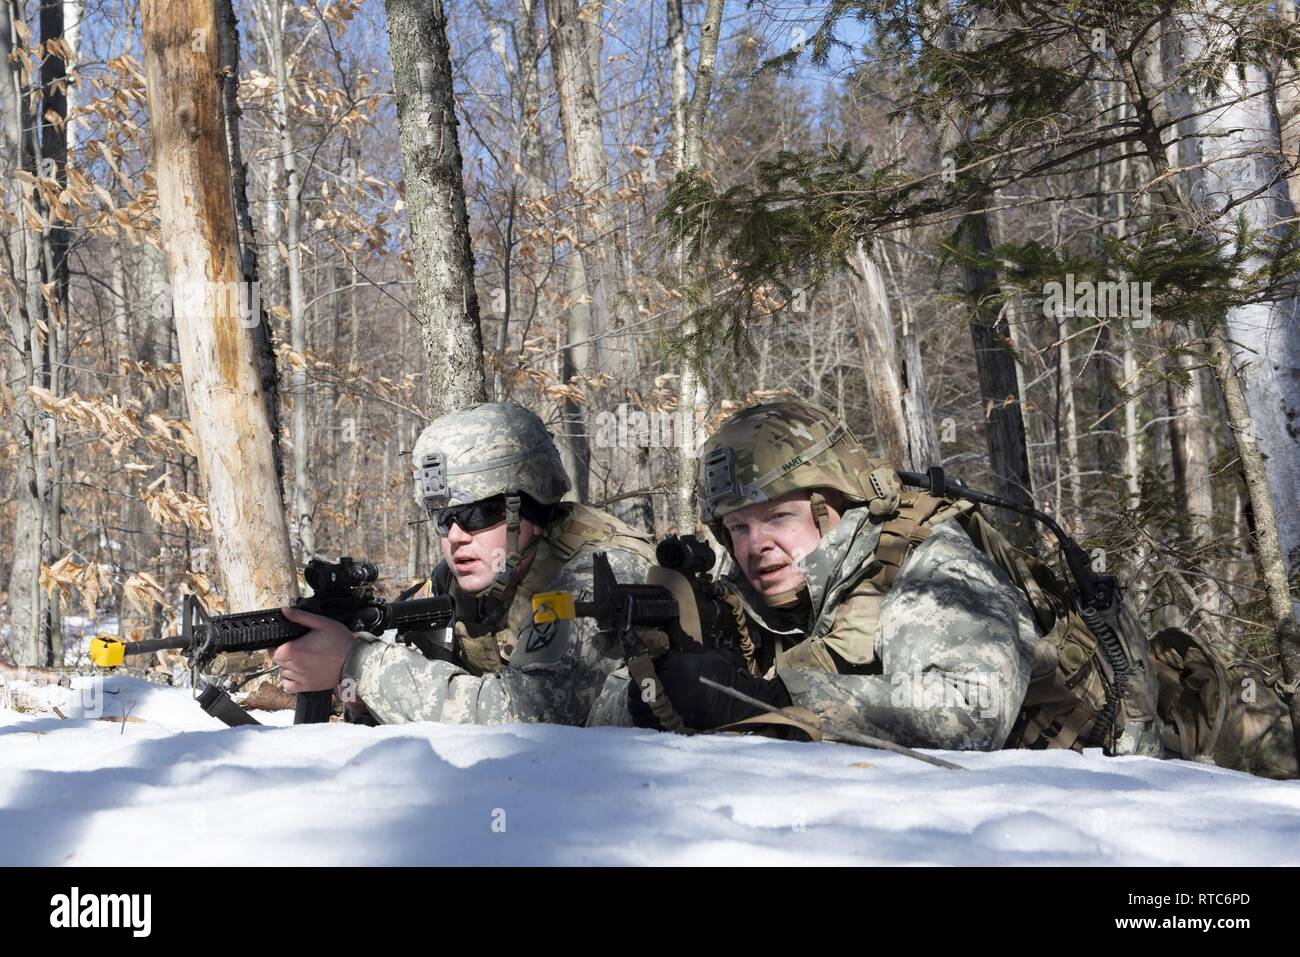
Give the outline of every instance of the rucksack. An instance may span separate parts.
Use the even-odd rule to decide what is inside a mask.
[[[1150,655],[1159,685],[1159,712],[1166,723],[1165,748],[1169,756],[1205,762],[1270,778],[1285,779],[1299,776],[1288,697],[1294,691],[1285,687],[1280,674],[1243,655],[1220,654],[1196,636],[1177,628],[1165,628],[1152,637]]]
[[[882,566],[877,578],[881,588],[891,587],[911,547],[925,540],[942,521],[956,520],[980,549],[1003,570],[1028,600],[1040,635],[1035,651],[1029,687],[1019,715],[1005,746],[1009,748],[1068,748],[1080,751],[1085,745],[1110,747],[1114,753],[1158,755],[1161,749],[1161,729],[1156,715],[1157,691],[1154,675],[1149,668],[1147,642],[1130,611],[1120,603],[1112,618],[1130,669],[1123,699],[1123,714],[1113,720],[1107,709],[1107,693],[1114,679],[1112,666],[1102,652],[1096,635],[1084,620],[1069,589],[1045,562],[1016,547],[986,519],[977,503],[961,498],[935,496],[923,490],[905,490],[896,513],[884,522],[875,556]]]

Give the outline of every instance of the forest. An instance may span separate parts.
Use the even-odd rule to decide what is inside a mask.
[[[452,408],[510,398],[537,412],[555,437],[577,497],[657,535],[697,530],[696,449],[729,412],[786,393],[830,408],[882,461],[920,471],[937,464],[972,486],[1047,511],[1087,547],[1095,569],[1118,575],[1145,628],[1193,628],[1227,656],[1257,661],[1300,710],[1300,242],[1300,31],[1295,0],[1028,0],[591,0],[0,0],[4,191],[0,264],[0,657],[17,666],[77,666],[95,634],[141,639],[173,633],[184,594],[218,611],[268,607],[297,595],[306,560],[350,554],[375,562],[392,593],[426,577],[438,554],[429,521],[411,496],[411,448],[426,423]],[[1000,514],[1016,543],[1051,559],[1056,543],[1031,523]]]

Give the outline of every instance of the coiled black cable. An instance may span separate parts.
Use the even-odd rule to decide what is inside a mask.
[[[1113,680],[1106,688],[1106,702],[1093,728],[1093,735],[1101,744],[1108,757],[1113,753],[1109,743],[1120,715],[1129,675],[1131,671],[1128,659],[1121,642],[1114,630],[1101,616],[1095,608],[1088,606],[1079,611],[1081,618],[1096,637],[1099,645],[1111,667]]]

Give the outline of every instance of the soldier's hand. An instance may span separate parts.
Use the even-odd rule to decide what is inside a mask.
[[[311,628],[309,632],[298,638],[278,646],[271,657],[280,668],[283,687],[291,693],[331,690],[339,684],[343,667],[356,639],[344,625],[332,619],[297,609],[285,607],[280,611],[287,620]]]
[[[791,705],[790,695],[779,679],[768,680],[756,677],[737,667],[734,658],[724,652],[693,645],[686,649],[674,650],[654,660],[655,670],[666,695],[686,726],[698,730],[715,729],[758,714],[763,710],[700,683],[701,675],[777,707]],[[643,691],[634,681],[629,684],[629,707],[634,724],[639,727],[661,728]]]

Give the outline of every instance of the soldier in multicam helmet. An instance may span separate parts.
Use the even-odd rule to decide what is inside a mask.
[[[745,604],[753,633],[760,637],[757,677],[716,652],[670,653],[655,665],[664,688],[687,725],[702,729],[722,727],[759,714],[759,710],[700,684],[701,674],[777,706],[800,705],[823,719],[830,739],[838,727],[915,746],[957,749],[995,749],[1006,743],[1029,685],[1037,632],[1025,597],[955,521],[930,521],[926,540],[900,552],[897,542],[881,539],[904,494],[895,472],[870,460],[851,431],[821,408],[795,399],[749,407],[727,420],[702,449],[698,494],[706,523],[731,554],[736,567],[727,580]],[[655,719],[636,688],[628,688],[628,716],[639,726],[655,726]]]
[[[641,581],[654,558],[653,540],[595,508],[560,501],[570,487],[555,446],[539,417],[515,403],[489,403],[443,415],[422,432],[413,451],[416,499],[433,517],[444,556],[433,574],[433,590],[456,598],[453,660],[431,660],[407,646],[388,643],[368,634],[353,635],[336,621],[285,608],[287,618],[314,628],[306,636],[282,646],[274,654],[289,692],[341,687],[341,695],[382,723],[424,720],[464,723],[546,722],[582,725],[607,675],[622,663],[623,650],[601,637],[590,619],[534,625],[530,596],[543,591],[590,592],[592,553],[604,550],[620,581]]]

